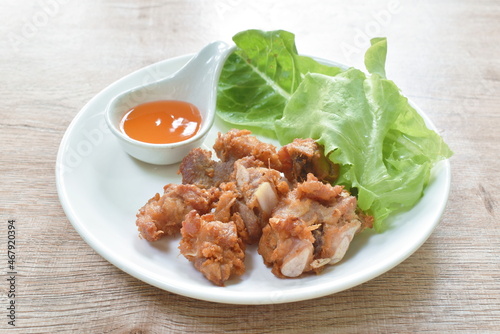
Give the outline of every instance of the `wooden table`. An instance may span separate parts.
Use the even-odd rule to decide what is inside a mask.
[[[213,1],[146,0],[141,2],[128,0],[88,1],[43,0],[39,1],[3,1],[0,7],[0,90],[2,98],[0,125],[1,158],[0,177],[2,280],[0,287],[0,332],[17,329],[23,333],[237,333],[307,333],[398,333],[429,332],[500,333],[500,229],[498,224],[500,195],[500,113],[500,4],[496,0],[472,1],[349,1],[289,1],[285,2],[225,0]],[[302,52],[363,68],[363,54],[372,36],[388,36],[387,75],[397,83],[405,94],[425,110],[455,154],[451,159],[452,183],[448,204],[438,227],[425,244],[408,259],[390,271],[362,285],[325,297],[287,304],[253,306],[220,304],[195,300],[155,288],[121,271],[98,255],[77,233],[64,213],[58,198],[54,171],[59,144],[70,122],[90,99],[109,84],[137,69],[164,59],[194,52],[213,40],[230,41],[234,33],[251,28],[269,30],[284,29],[295,33],[298,47]],[[15,327],[8,324],[10,280],[7,253],[9,224],[16,227]]]

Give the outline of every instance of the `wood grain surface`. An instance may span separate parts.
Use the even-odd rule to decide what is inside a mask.
[[[499,223],[500,175],[500,2],[493,0],[328,1],[154,0],[137,1],[127,0],[51,0],[25,1],[3,0],[0,5],[0,144],[0,214],[0,332],[41,333],[475,333],[500,333],[500,227]],[[295,33],[301,52],[364,68],[363,55],[371,37],[387,35],[389,44],[387,74],[403,91],[427,113],[455,154],[451,159],[452,183],[448,204],[439,225],[424,245],[400,265],[373,280],[337,294],[295,303],[255,306],[218,304],[187,298],[155,288],[124,273],[98,255],[72,227],[59,202],[55,180],[56,157],[61,140],[70,122],[92,97],[118,79],[142,67],[164,59],[195,52],[213,40],[230,40],[235,33],[252,28],[268,30],[285,29]],[[7,246],[9,220],[16,220],[16,327],[9,325]]]

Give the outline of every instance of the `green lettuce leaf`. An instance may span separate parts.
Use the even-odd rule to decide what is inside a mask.
[[[341,165],[340,177],[337,183],[357,192],[358,207],[375,217],[375,228],[380,231],[384,229],[383,222],[391,212],[412,208],[423,194],[423,190],[429,181],[431,168],[438,161],[450,157],[452,153],[438,134],[427,128],[423,119],[402,94],[394,83],[379,75],[386,72],[381,59],[385,59],[386,47],[375,42],[376,49],[369,50],[372,75],[368,76],[359,70],[352,68],[333,77],[319,74],[307,75],[286,106],[283,117],[275,123],[278,140],[283,144],[290,142],[295,138],[312,138],[325,147],[325,153],[334,162]]]
[[[387,42],[386,38],[373,38],[371,41],[371,47],[366,51],[365,58],[365,66],[368,72],[372,74],[379,74],[382,78],[386,78],[385,67],[386,58],[387,50]]]
[[[384,230],[384,221],[392,212],[412,208],[421,197],[430,177],[431,168],[440,160],[450,158],[452,152],[437,133],[427,128],[423,119],[402,94],[394,83],[386,78],[385,66],[387,51],[387,40],[383,38],[371,39],[371,47],[365,52],[365,66],[369,74],[353,68],[344,71],[338,67],[324,65],[311,58],[298,55],[294,35],[282,30],[266,32],[258,30],[248,30],[235,35],[233,39],[238,47],[225,63],[218,86],[217,116],[234,127],[248,129],[258,134],[279,139],[281,144],[286,144],[297,138],[313,138],[323,145],[328,158],[341,167],[338,182],[357,195],[359,208],[375,217],[375,228],[379,231]]]
[[[295,37],[292,33],[281,30],[273,31],[249,30],[234,35],[233,40],[238,48],[228,58],[223,68],[219,82],[217,104],[217,114],[221,119],[235,127],[250,129],[255,133],[274,137],[274,121],[281,118],[285,106],[303,79],[304,75],[310,72],[335,75],[341,72],[341,68],[323,65],[311,58],[298,55],[295,43]]]

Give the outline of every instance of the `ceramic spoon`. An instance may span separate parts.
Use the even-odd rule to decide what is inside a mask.
[[[177,163],[193,148],[200,146],[214,122],[218,81],[225,61],[234,48],[223,42],[217,41],[206,46],[178,71],[170,76],[155,82],[140,86],[122,93],[114,98],[107,107],[106,114],[106,120],[109,127],[119,140],[122,147],[127,153],[135,158],[148,163],[161,165]],[[120,122],[127,111],[140,104],[158,100],[180,100],[194,104],[199,109],[202,119],[200,129],[196,135],[182,142],[169,144],[153,144],[134,140],[123,133],[120,129]]]

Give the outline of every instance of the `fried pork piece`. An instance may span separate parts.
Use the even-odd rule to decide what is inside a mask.
[[[201,272],[205,277],[216,285],[221,286],[233,275],[240,276],[245,272],[244,257],[244,244],[238,236],[236,225],[230,221],[226,223],[216,220],[213,214],[206,214],[201,216],[194,210],[186,215],[182,225],[181,233],[182,237],[179,248],[181,253],[190,261],[194,264],[195,268]]]
[[[284,173],[288,180],[292,182],[301,182],[306,180],[308,173],[312,173],[320,180],[331,182],[335,180],[338,176],[338,165],[333,164],[324,154],[323,148],[312,139],[297,139],[278,150],[274,145],[262,142],[251,134],[250,130],[237,130],[233,129],[225,134],[219,134],[217,139],[213,147],[219,159],[226,162],[235,161],[244,157],[252,156],[263,162],[265,167],[277,170]]]
[[[227,204],[216,206],[214,214],[220,218],[219,212],[225,212],[225,215],[219,219],[223,221],[232,220],[237,225],[239,235],[246,244],[253,244],[258,242],[262,233],[262,229],[267,223],[272,211],[282,196],[288,192],[289,187],[287,182],[278,171],[268,168],[262,167],[263,163],[253,157],[245,157],[234,162],[234,171],[230,177],[231,181],[220,185],[220,189],[222,193],[221,200],[224,198]],[[225,199],[232,197],[231,201]],[[223,211],[220,207],[226,208]]]
[[[179,232],[183,221],[186,214],[192,210],[195,210],[201,214],[209,212],[214,200],[218,196],[217,190],[213,189],[209,190],[201,189],[193,185],[185,185],[169,184],[164,187],[164,194],[160,196],[158,193],[152,198],[138,211],[136,223],[141,236],[149,241],[155,241],[167,235],[172,235]]]
[[[278,155],[281,162],[281,170],[290,181],[304,182],[307,178],[307,174],[312,173],[320,180],[331,182],[335,181],[338,176],[338,166],[330,161],[324,154],[322,147],[313,140],[314,139],[296,139],[291,143],[284,146],[278,151]]]
[[[296,217],[274,218],[269,219],[269,224],[263,229],[263,233],[259,243],[258,251],[262,256],[266,265],[272,266],[272,271],[274,275],[281,278],[292,277],[298,277],[304,272],[310,270],[310,264],[313,260],[314,244],[314,238],[311,231],[318,227],[314,225],[310,226]]]
[[[224,182],[228,182],[231,174],[232,174],[234,161],[229,161],[225,162],[212,160],[212,152],[199,148],[195,148],[190,151],[183,159],[180,165],[179,172],[182,176],[182,183],[195,185],[201,188],[208,189],[212,187],[217,187]]]
[[[277,170],[281,170],[281,162],[277,153],[277,149],[274,145],[262,142],[252,135],[249,130],[239,130],[233,129],[224,134],[219,133],[215,143],[213,147],[219,159],[224,162],[231,161],[235,161],[242,158],[251,156],[258,160],[263,162],[265,166]]]
[[[215,219],[224,222],[234,222],[237,228],[238,235],[245,244],[252,244],[257,243],[262,233],[262,227],[255,213],[246,205],[238,188],[234,181],[220,184],[220,195],[212,211]]]
[[[219,193],[214,205],[215,214],[218,220],[225,222],[232,221],[237,225],[239,234],[246,244],[252,244],[258,242],[263,228],[266,224],[274,207],[278,202],[281,195],[289,191],[288,183],[277,170],[265,168],[263,162],[252,156],[246,156],[235,161],[211,161],[211,152],[199,149],[194,149],[186,157],[181,164],[180,171],[183,177],[183,183],[188,182],[201,188],[218,187]]]
[[[214,202],[212,212],[216,219],[223,222],[233,221],[237,227],[239,235],[246,244],[252,244],[257,243],[262,233],[262,228],[266,225],[271,213],[275,206],[279,201],[280,197],[287,193],[289,189],[288,183],[278,171],[262,167],[263,163],[253,157],[245,157],[234,162],[234,172],[226,178],[231,181],[219,184],[217,198]]]
[[[263,256],[265,264],[272,267],[272,272],[279,277],[297,277],[310,271],[319,272],[328,264],[335,264],[343,258],[355,234],[372,225],[373,218],[356,213],[356,198],[352,196],[340,186],[333,186],[321,182],[311,174],[308,174],[306,181],[299,184],[279,203],[263,232],[259,245],[258,252]]]
[[[264,227],[271,215],[272,211],[278,203],[281,196],[285,194],[289,191],[289,187],[288,183],[277,170],[261,167],[252,163],[253,158],[248,157],[238,160],[234,164],[234,173],[233,177],[246,205],[257,217],[261,227]]]

